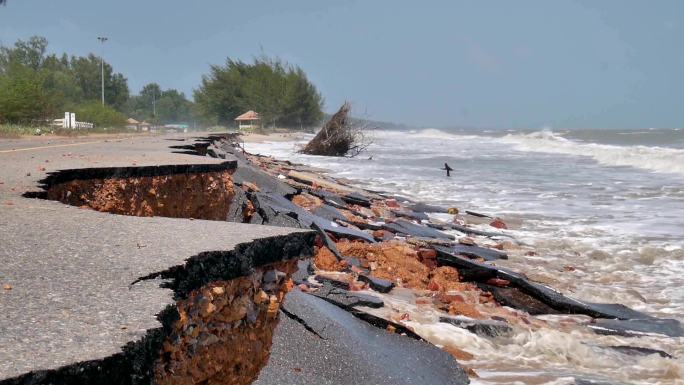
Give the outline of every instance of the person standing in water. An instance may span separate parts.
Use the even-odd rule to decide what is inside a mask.
[[[444,163],[444,168],[442,168],[442,170],[446,170],[447,177],[450,177],[450,171],[454,171],[453,170],[447,163]]]

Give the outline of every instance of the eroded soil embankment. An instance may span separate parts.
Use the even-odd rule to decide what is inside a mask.
[[[89,179],[77,179],[50,186],[47,190],[47,198],[78,207],[88,207],[99,211],[117,214],[147,217],[154,216],[216,220],[225,220],[231,203],[235,194],[230,170],[209,172],[151,176],[135,176],[123,178]]]
[[[173,323],[170,334],[163,343],[161,356],[155,364],[154,373],[155,383],[167,385],[214,384],[238,385],[252,383],[269,358],[273,332],[277,324],[279,306],[285,294],[293,286],[288,276],[297,269],[293,260],[259,269],[251,275],[227,281],[216,281],[195,290],[185,299],[177,302],[179,319]]]

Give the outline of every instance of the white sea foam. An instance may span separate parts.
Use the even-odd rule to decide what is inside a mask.
[[[499,139],[503,142],[513,144],[516,150],[521,151],[551,153],[591,157],[601,164],[609,166],[626,166],[659,172],[684,174],[684,150],[671,148],[643,146],[621,146],[591,143],[583,143],[567,139],[558,134],[548,130],[544,130],[527,134],[509,134]]]

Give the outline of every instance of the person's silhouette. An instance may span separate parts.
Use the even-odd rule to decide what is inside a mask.
[[[446,170],[447,176],[448,177],[450,177],[450,171],[454,171],[453,170],[447,163],[444,163],[444,168],[442,168],[442,170]]]

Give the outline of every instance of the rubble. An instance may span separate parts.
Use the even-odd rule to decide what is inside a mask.
[[[285,293],[290,289],[287,284],[288,276],[296,267],[292,261],[264,267],[249,276],[226,281],[215,281],[191,292],[187,298],[177,302],[179,318],[172,326],[172,332],[162,344],[161,357],[157,360],[154,370],[155,384],[175,385],[204,383],[209,384],[245,384],[253,382],[268,359],[279,308]],[[226,345],[233,347],[226,349]]]
[[[418,337],[407,325],[413,320],[410,312],[390,309],[383,313],[369,312],[368,307],[378,311],[394,305],[382,298],[404,297],[407,290],[415,296],[415,305],[428,306],[439,315],[439,321],[463,328],[473,333],[490,338],[510,335],[514,327],[537,328],[545,323],[527,315],[558,314],[581,314],[598,319],[586,325],[599,333],[635,335],[649,330],[672,336],[683,335],[681,325],[677,321],[656,319],[617,304],[596,304],[574,300],[529,279],[522,274],[496,266],[496,261],[509,259],[508,252],[514,253],[521,248],[512,236],[503,232],[493,232],[481,230],[465,223],[476,223],[505,230],[509,227],[499,218],[466,210],[464,217],[456,207],[445,208],[418,203],[405,199],[359,189],[324,175],[319,171],[270,158],[246,154],[252,171],[264,174],[254,180],[264,180],[266,175],[289,188],[278,188],[282,193],[268,192],[278,190],[262,186],[258,181],[252,186],[244,179],[240,185],[247,188],[245,206],[253,205],[253,210],[245,209],[257,223],[315,229],[319,234],[312,263],[297,281],[303,295],[316,296],[378,327]],[[432,219],[427,212],[453,215],[454,223]],[[473,357],[450,346],[446,351],[467,361]],[[223,142],[218,148],[231,153],[231,142]],[[263,297],[259,302],[273,304],[279,302]]]
[[[495,218],[490,224],[490,226],[501,229],[507,229],[508,227],[505,222],[504,222],[499,218]]]
[[[394,241],[390,241],[377,244],[369,244],[358,242],[338,243],[337,246],[341,253],[346,256],[352,256],[368,263],[371,271],[371,276],[392,282],[403,287],[418,289],[426,289],[428,281],[429,269],[418,260],[416,251],[412,248],[400,242]]]

